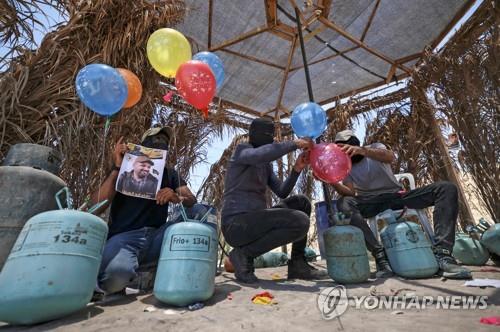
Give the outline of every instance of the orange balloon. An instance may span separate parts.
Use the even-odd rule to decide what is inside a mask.
[[[123,108],[129,108],[133,106],[138,103],[141,98],[142,94],[142,85],[138,77],[132,72],[126,69],[120,68],[116,68],[125,80],[127,84],[128,92],[128,96]]]

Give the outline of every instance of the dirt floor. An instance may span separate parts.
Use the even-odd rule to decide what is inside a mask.
[[[190,311],[185,308],[176,308],[163,305],[157,301],[151,293],[112,297],[101,303],[88,305],[86,309],[67,317],[47,323],[29,327],[0,326],[0,332],[9,331],[220,331],[370,331],[446,331],[498,331],[500,327],[484,325],[479,322],[481,317],[500,316],[500,289],[490,288],[464,287],[464,281],[452,280],[443,280],[439,277],[422,280],[407,280],[400,278],[373,280],[367,283],[346,286],[350,301],[346,312],[337,319],[327,320],[323,319],[317,304],[318,295],[321,290],[336,285],[332,280],[314,281],[286,281],[286,267],[257,269],[256,275],[262,280],[256,287],[236,283],[233,274],[224,272],[216,278],[216,290],[214,295],[201,310]],[[407,306],[411,297],[466,295],[488,296],[488,304],[486,309],[462,309],[446,310],[433,307],[417,308],[402,310],[398,307],[394,309],[355,309],[354,296],[378,296],[391,295],[400,299],[406,296]],[[269,290],[275,297],[276,304],[268,305],[259,305],[251,302],[252,295]],[[493,272],[481,272],[482,267],[471,267],[475,278],[500,279],[500,268],[489,267],[497,270]],[[317,267],[325,266],[324,262],[317,262]],[[284,278],[280,280],[272,280],[278,276]]]

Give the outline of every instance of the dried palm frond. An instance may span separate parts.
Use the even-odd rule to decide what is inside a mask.
[[[237,145],[248,139],[246,134],[242,134],[235,136],[230,144],[224,151],[222,155],[218,161],[212,164],[208,176],[206,177],[197,194],[202,200],[216,207],[220,211],[222,207],[224,187],[224,183],[227,165]]]
[[[153,71],[147,60],[145,46],[150,34],[159,28],[173,26],[182,20],[185,13],[184,1],[168,0],[152,1],[135,1],[123,6],[123,1],[115,0],[95,1],[68,1],[59,3],[68,14],[68,21],[62,24],[54,31],[47,34],[36,51],[26,50],[10,62],[7,71],[0,74],[0,146],[0,159],[4,157],[10,145],[20,142],[31,142],[52,146],[61,151],[64,157],[62,177],[71,188],[77,204],[81,203],[105,176],[110,149],[120,136],[125,136],[125,140],[137,143],[143,131],[151,126],[154,114],[167,108],[161,98],[166,92],[165,86],[160,84],[162,78]],[[105,126],[106,120],[85,108],[76,96],[74,83],[77,72],[87,64],[96,62],[129,69],[138,75],[143,85],[143,95],[139,104],[130,109],[123,110],[111,119],[109,130]],[[200,113],[175,99],[170,105],[172,112],[160,112],[157,122],[175,125],[177,132],[177,144],[170,156],[178,156],[181,174],[187,178],[189,168],[204,159],[204,145],[222,132],[224,118],[230,120],[225,111],[214,108],[208,121],[203,120]]]
[[[500,96],[500,64],[498,60],[500,56],[499,8],[494,6],[492,2],[484,2],[468,24],[463,27],[441,53],[436,54],[428,52],[423,64],[412,78],[410,85],[410,92],[419,112],[423,113],[430,106],[436,114],[452,127],[460,139],[463,150],[461,161],[462,171],[468,173],[474,181],[473,189],[494,220],[500,222],[500,195],[498,191],[500,184]],[[430,143],[431,149],[427,151],[429,167],[437,169],[432,163],[440,159],[431,155],[437,152]]]

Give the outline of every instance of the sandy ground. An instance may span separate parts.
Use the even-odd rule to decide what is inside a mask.
[[[397,278],[371,281],[367,283],[347,286],[348,297],[376,294],[417,296],[482,295],[488,296],[488,308],[481,310],[447,310],[432,308],[403,310],[377,309],[356,309],[353,302],[339,319],[327,320],[323,319],[317,305],[317,298],[320,290],[336,285],[332,280],[314,281],[299,281],[273,280],[272,275],[276,273],[286,279],[286,266],[277,268],[258,269],[256,274],[262,281],[256,286],[243,285],[235,282],[233,274],[224,272],[216,278],[216,290],[214,296],[206,302],[204,308],[196,311],[189,311],[184,308],[169,307],[158,302],[151,293],[132,295],[109,299],[101,304],[89,304],[87,308],[70,316],[50,322],[29,327],[0,326],[0,332],[9,331],[217,331],[370,331],[447,331],[500,331],[499,327],[485,325],[478,322],[482,316],[500,316],[500,289],[463,287],[464,281],[446,280],[437,277],[423,280],[408,280]],[[268,291],[275,295],[276,305],[258,305],[251,302],[252,296],[263,291]],[[480,272],[480,267],[470,267],[474,272],[474,278],[500,279],[500,272]],[[325,266],[324,262],[317,262],[316,266]],[[232,299],[228,299],[228,294],[232,294]],[[154,311],[145,311],[146,308]]]

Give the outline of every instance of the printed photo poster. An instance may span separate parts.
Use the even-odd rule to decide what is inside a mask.
[[[128,150],[124,157],[117,180],[116,187],[116,191],[126,195],[141,198],[154,200],[158,191],[160,190],[166,159],[166,155],[167,151],[158,149],[148,148],[139,145],[127,143]]]

